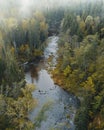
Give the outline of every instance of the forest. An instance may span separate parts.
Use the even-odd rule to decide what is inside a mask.
[[[41,117],[37,117],[34,122],[31,121],[28,115],[33,109],[37,107],[38,101],[37,99],[33,98],[32,93],[36,88],[35,84],[31,84],[26,82],[25,77],[25,72],[23,64],[27,62],[30,63],[38,59],[42,58],[44,54],[44,50],[47,45],[46,41],[48,37],[55,35],[59,37],[58,43],[57,62],[55,68],[51,70],[51,74],[55,84],[59,86],[64,90],[76,96],[80,102],[80,104],[75,115],[74,123],[75,125],[75,130],[104,130],[104,0],[96,0],[84,1],[76,2],[76,0],[72,2],[70,0],[66,0],[64,5],[61,0],[57,6],[58,1],[56,0],[51,4],[51,0],[48,2],[44,0],[44,2],[39,4],[37,0],[32,0],[31,2],[27,2],[27,6],[22,6],[20,0],[16,1],[12,0],[1,0],[0,3],[0,130],[35,130],[36,128],[37,122],[42,121]],[[44,109],[48,110],[48,104],[42,108],[40,116],[44,113]]]

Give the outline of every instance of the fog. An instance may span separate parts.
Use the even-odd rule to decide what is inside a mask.
[[[15,6],[19,8],[20,11],[28,11],[34,9],[39,9],[43,10],[47,8],[48,8],[48,9],[57,7],[70,6],[76,6],[74,5],[79,4],[83,2],[83,3],[96,2],[103,1],[104,3],[104,0],[0,0],[0,11],[4,10],[4,9],[6,10],[11,7]]]
[[[53,9],[54,11],[54,8],[66,8],[70,7],[69,8],[74,6],[75,8],[75,5],[77,9],[77,5],[81,3],[85,4],[85,5],[91,2],[91,3],[93,2],[97,2],[101,1],[104,2],[104,0],[0,0],[0,20],[4,18],[4,17],[7,18],[9,16],[17,17],[18,19],[22,17],[29,17],[35,9],[36,10],[43,10],[41,11]]]

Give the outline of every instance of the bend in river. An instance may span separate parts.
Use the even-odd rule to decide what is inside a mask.
[[[49,41],[48,45],[44,51],[44,53],[45,59],[43,63],[35,64],[34,63],[30,71],[25,74],[26,81],[29,83],[33,83],[36,85],[36,89],[33,93],[33,97],[38,100],[38,106],[30,113],[30,117],[34,122],[34,119],[38,114],[42,108],[44,104],[51,102],[52,102],[52,106],[51,104],[50,107],[45,113],[46,119],[41,122],[40,127],[37,127],[36,130],[51,130],[51,128],[59,130],[75,130],[74,119],[77,107],[78,106],[76,97],[73,95],[68,93],[58,86],[54,84],[54,82],[51,77],[49,73],[47,72],[46,68],[51,66],[48,63],[47,59],[51,56],[53,57],[52,63],[52,67],[54,67],[56,63],[57,53],[58,47],[57,42],[59,38],[56,36],[51,36],[53,37],[49,37],[48,40]]]

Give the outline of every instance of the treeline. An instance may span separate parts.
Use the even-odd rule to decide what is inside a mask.
[[[35,5],[32,5],[32,7],[29,7],[29,10],[21,10],[20,1],[9,0],[8,2],[6,1],[0,2],[0,56],[0,130],[34,130],[36,125],[40,123],[40,119],[44,117],[34,117],[34,119],[37,118],[34,122],[31,122],[28,115],[37,103],[38,102],[34,100],[32,96],[32,91],[34,90],[34,86],[30,84],[26,84],[23,70],[21,67],[21,63],[23,63],[26,61],[30,61],[37,57],[41,56],[43,52],[45,45],[46,45],[45,40],[47,39],[48,35],[52,35],[52,34],[57,32],[58,29],[53,32],[49,34],[50,30],[57,27],[59,28],[61,20],[63,16],[63,14],[61,10],[45,10],[42,12],[39,10],[37,10],[38,7],[35,8]],[[42,111],[42,115],[44,113],[43,109]]]
[[[20,7],[17,2],[14,2],[11,0],[7,2],[3,1],[5,2],[5,6],[0,8],[0,130],[34,130],[35,125],[34,124],[29,118],[29,111],[30,113],[32,109],[37,103],[38,102],[34,100],[32,96],[32,92],[34,89],[34,85],[28,84],[26,84],[26,83],[23,70],[19,64],[19,62],[24,62],[29,60],[37,56],[41,56],[45,45],[45,41],[48,35],[48,26],[46,22],[44,14],[40,11],[33,10],[30,15],[24,14],[20,14]]]
[[[34,90],[34,86],[32,85],[26,85],[26,83],[24,79],[24,73],[22,69],[18,64],[17,60],[17,56],[19,53],[21,46],[23,46],[25,44],[21,41],[22,33],[18,39],[18,41],[19,39],[21,44],[18,44],[16,40],[14,39],[15,33],[14,33],[16,28],[18,28],[16,19],[12,17],[4,17],[6,14],[3,13],[2,16],[3,16],[0,22],[0,130],[20,130],[18,129],[25,130],[30,130],[34,129],[34,125],[29,119],[28,114],[32,109],[36,103],[32,97],[32,91]],[[12,44],[15,42],[17,44]],[[17,49],[17,53],[16,51]]]
[[[76,128],[76,130],[103,130],[104,128],[104,19],[103,14],[104,10],[104,4],[102,0],[98,0],[100,1],[95,3],[93,2],[89,2],[85,4],[80,4],[67,10],[61,24],[61,28],[59,44],[59,49],[58,53],[59,57],[58,59],[58,63],[55,70],[52,72],[53,74],[54,81],[68,91],[73,93],[78,96],[81,101],[81,105],[79,110],[77,112],[75,120]]]
[[[34,86],[25,83],[23,71],[18,65],[15,55],[13,55],[12,50],[11,52],[10,46],[6,45],[6,46],[4,45],[2,40],[0,36],[0,130],[17,130],[21,129],[22,130],[30,130],[34,129],[34,125],[30,120],[28,116],[28,114],[36,104],[36,101],[33,99],[32,94],[33,89],[34,91]]]
[[[34,57],[38,55],[42,55],[42,50],[44,47],[45,43],[44,43],[48,35],[48,25],[46,22],[46,20],[44,14],[40,11],[34,10],[36,9],[31,10],[31,12],[26,13],[20,10],[20,6],[18,2],[13,2],[13,1],[11,2],[6,2],[9,4],[6,4],[7,8],[7,10],[5,6],[2,10],[1,8],[0,17],[1,15],[0,22],[0,34],[6,46],[8,43],[11,48],[12,52],[16,53],[17,57],[22,60],[27,58],[27,61],[30,57]]]

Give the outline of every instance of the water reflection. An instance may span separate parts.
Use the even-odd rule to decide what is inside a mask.
[[[34,116],[35,118],[45,103],[52,101],[53,103],[52,107],[46,113],[46,115],[47,119],[41,123],[41,124],[40,128],[36,128],[36,130],[50,130],[50,128],[64,130],[75,130],[74,122],[73,122],[76,110],[77,104],[77,102],[74,96],[74,95],[69,94],[59,87],[60,86],[55,85],[50,75],[45,68],[47,67],[47,64],[52,68],[48,63],[47,59],[52,55],[54,56],[53,59],[56,59],[57,57],[57,43],[58,37],[51,37],[48,45],[44,52],[45,60],[41,63],[35,64],[31,64],[31,67],[30,72],[26,73],[26,81],[29,83],[33,82],[36,86],[36,90],[33,93],[33,97],[38,100],[38,106],[31,112],[30,117],[31,120],[34,121]],[[52,65],[54,64],[53,62]]]
[[[34,80],[38,82],[39,77],[38,73],[39,69],[38,65],[36,65],[32,64],[30,68],[31,68],[30,71],[31,79],[31,83],[34,83]]]

